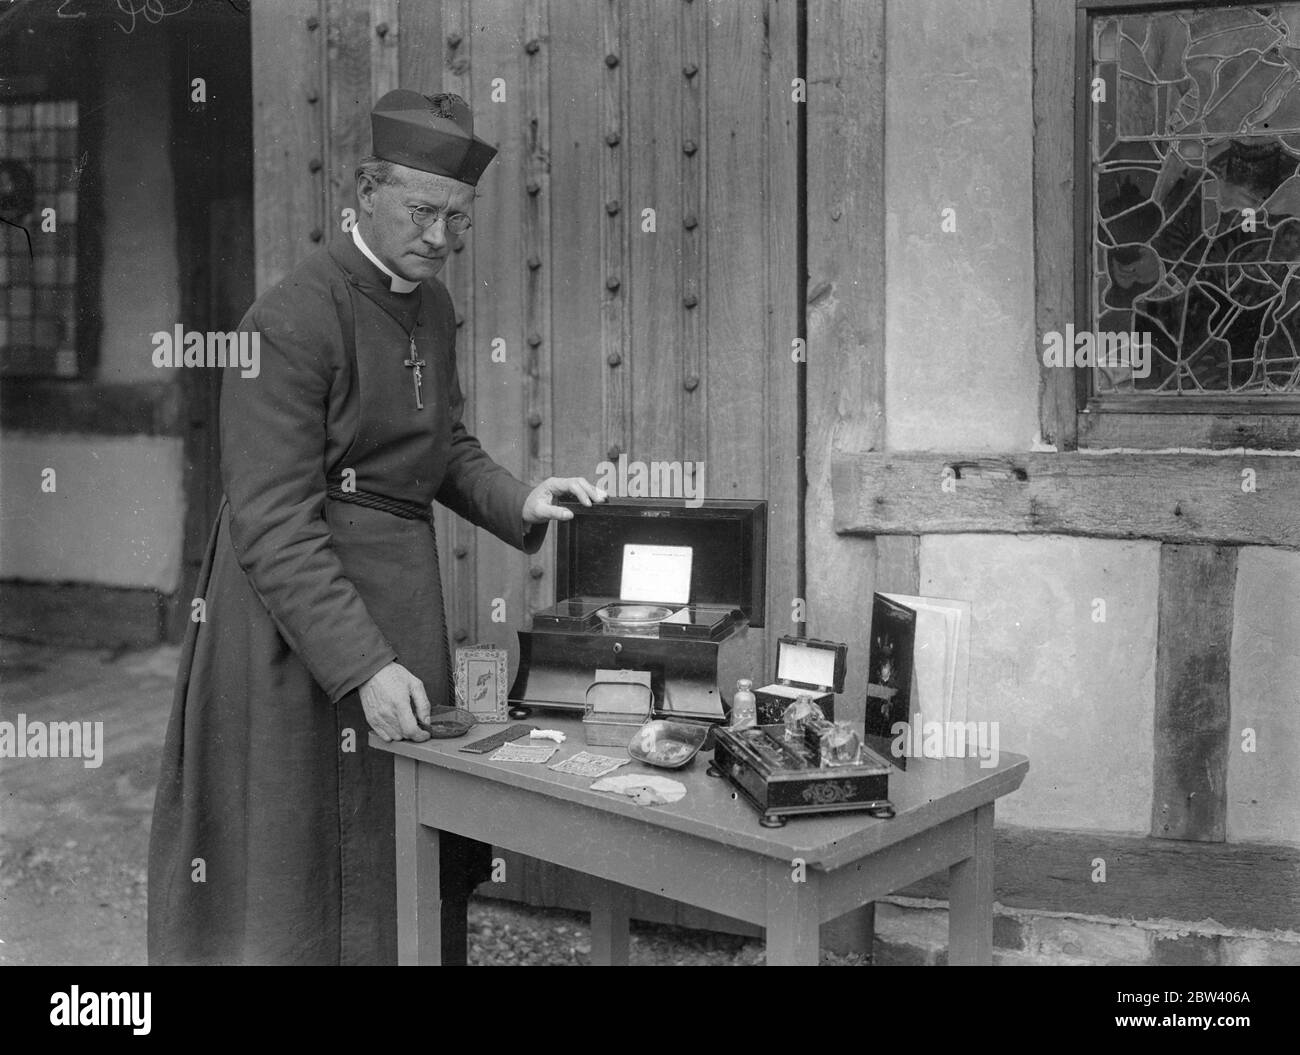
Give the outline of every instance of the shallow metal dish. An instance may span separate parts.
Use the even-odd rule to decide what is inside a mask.
[[[666,606],[641,604],[613,604],[601,609],[597,613],[607,632],[628,634],[657,635],[659,623],[673,613],[672,609]]]
[[[632,758],[645,764],[661,768],[678,769],[688,764],[701,749],[710,731],[706,726],[690,723],[682,723],[669,720],[654,720],[643,725],[636,731],[628,745],[628,753]]]
[[[431,709],[429,722],[416,722],[434,739],[449,739],[465,735],[477,722],[476,716],[470,711],[455,707],[435,707]]]

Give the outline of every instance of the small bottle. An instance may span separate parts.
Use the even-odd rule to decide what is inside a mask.
[[[738,729],[751,727],[757,724],[756,698],[752,691],[752,681],[748,679],[739,679],[737,683],[737,690],[733,696],[731,714],[731,726]]]
[[[824,721],[824,715],[820,708],[813,700],[812,696],[804,694],[797,697],[794,703],[790,704],[783,713],[782,720],[785,727],[785,740],[803,740],[805,730],[810,724]]]

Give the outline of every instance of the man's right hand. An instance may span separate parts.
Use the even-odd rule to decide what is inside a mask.
[[[430,705],[422,682],[398,662],[391,662],[360,686],[359,693],[366,719],[378,736],[386,742],[402,739],[422,742],[431,736],[417,724],[416,718],[427,723],[430,716]]]

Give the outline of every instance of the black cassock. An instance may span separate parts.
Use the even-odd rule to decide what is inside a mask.
[[[313,255],[255,303],[239,328],[260,334],[260,376],[226,374],[221,399],[222,476],[225,494],[196,590],[206,609],[185,638],[155,806],[149,858],[149,959],[155,963],[392,963],[396,957],[392,756],[371,749],[357,688],[390,661],[397,660],[422,680],[434,707],[452,702],[435,538],[426,522],[326,498],[329,483],[428,507],[435,500],[515,547],[536,553],[544,540],[545,524],[525,530],[521,511],[530,489],[489,457],[461,423],[463,400],[455,369],[455,312],[443,284],[431,279],[411,294],[390,293],[388,279],[344,235]],[[417,409],[409,359],[412,331],[423,366],[422,410]],[[466,843],[465,862],[481,856]]]

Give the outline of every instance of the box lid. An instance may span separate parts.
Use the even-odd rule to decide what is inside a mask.
[[[556,597],[561,600],[578,597],[620,597],[625,545],[692,547],[690,570],[689,602],[738,608],[752,626],[763,627],[765,611],[766,530],[767,502],[759,500],[707,499],[698,506],[688,506],[683,499],[610,498],[607,502],[585,507],[570,499],[560,503],[574,512],[574,519],[557,523]],[[635,598],[650,603],[674,600],[670,598]]]
[[[776,676],[778,681],[800,687],[838,693],[843,691],[846,672],[847,644],[807,638],[783,637],[779,639]]]

